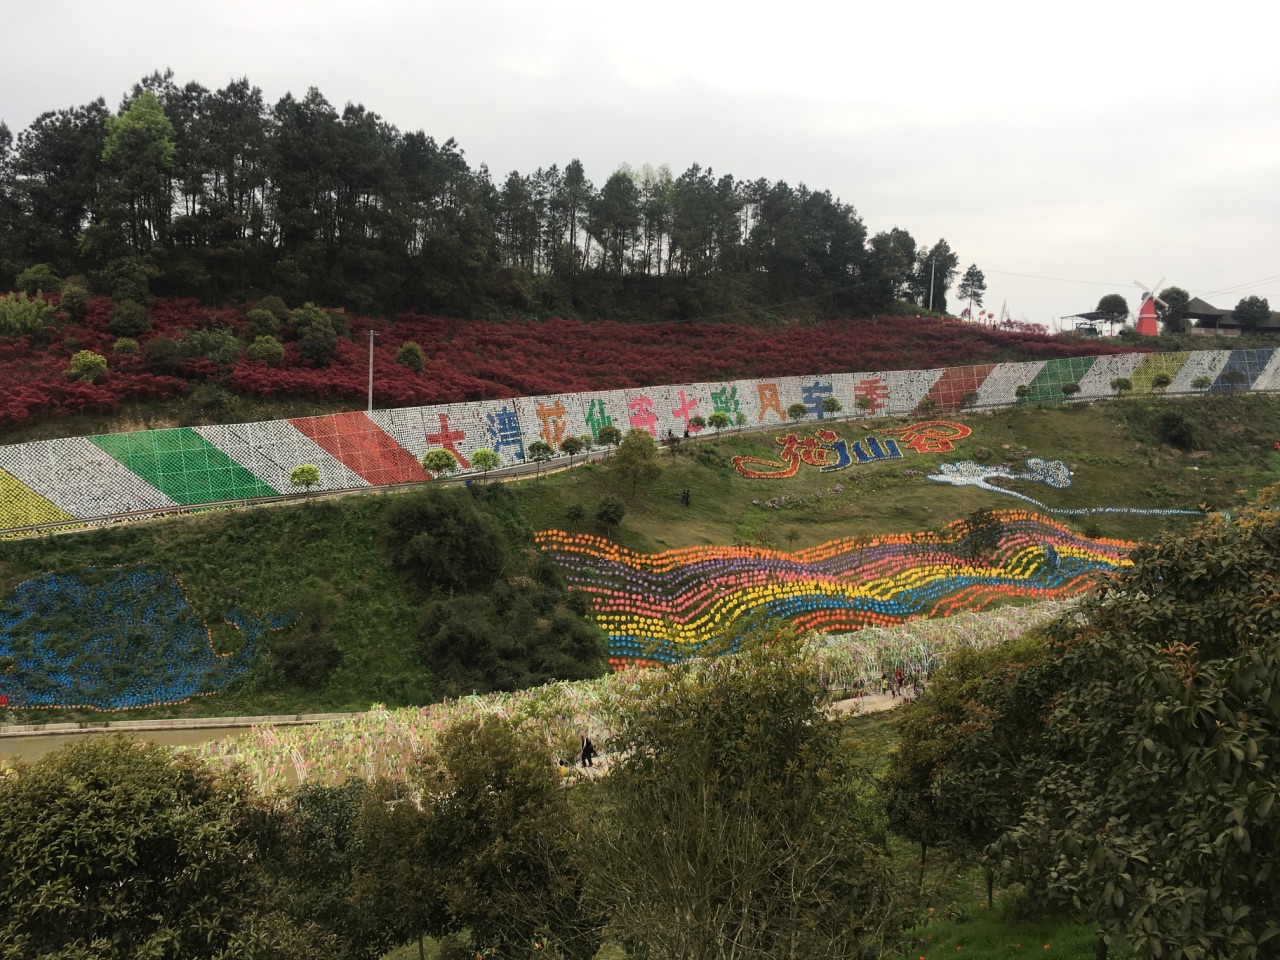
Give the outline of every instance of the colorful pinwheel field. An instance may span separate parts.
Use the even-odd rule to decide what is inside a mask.
[[[966,550],[964,521],[955,521],[941,531],[836,540],[796,553],[740,546],[692,548],[640,555],[594,535],[546,531],[537,535],[540,546],[558,563],[570,585],[588,595],[593,613],[609,639],[611,664],[619,668],[631,660],[670,662],[696,652],[705,639],[746,613],[757,611],[790,621],[802,630],[850,631],[979,610],[995,602],[1066,599],[1085,591],[1099,575],[1126,564],[1132,544],[1124,541],[1087,538],[1034,512],[1013,510],[992,513],[999,544],[979,557]]]
[[[262,791],[293,787],[304,782],[335,784],[352,777],[407,777],[418,753],[429,751],[442,730],[459,721],[473,717],[494,716],[512,719],[543,736],[565,758],[576,753],[579,735],[587,731],[607,755],[610,735],[629,703],[629,695],[646,671],[638,668],[622,670],[598,680],[554,684],[518,692],[466,698],[420,707],[389,710],[378,707],[350,719],[306,727],[263,727],[239,737],[208,743],[192,750],[216,764],[244,763]],[[870,689],[886,670],[902,669],[906,673],[930,673],[948,652],[962,647],[985,648],[1003,642],[1065,614],[1071,603],[1048,601],[986,613],[964,613],[938,620],[917,620],[894,627],[870,628],[851,633],[812,634],[808,645],[829,689],[837,695],[862,688]]]

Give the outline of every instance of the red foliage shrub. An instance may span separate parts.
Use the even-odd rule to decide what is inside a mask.
[[[300,358],[295,340],[285,342],[285,362],[277,369],[243,356],[229,374],[230,387],[241,394],[363,401],[367,387],[367,329],[382,331],[374,349],[375,401],[385,407],[729,379],[929,368],[1080,355],[1082,346],[1025,329],[998,331],[964,324],[906,317],[838,320],[774,329],[702,323],[629,324],[551,319],[498,323],[404,314],[391,321],[351,317],[351,338],[340,338],[332,365],[321,369]],[[153,376],[140,358],[112,355],[113,336],[104,329],[112,306],[108,298],[94,297],[83,320],[63,325],[57,341],[47,346],[34,345],[26,338],[0,339],[0,429],[64,411],[111,411],[123,400],[164,398],[184,394],[189,383],[219,376],[218,368],[206,360],[184,360],[180,377]],[[204,307],[192,299],[160,298],[148,311],[153,325],[142,342],[159,335],[178,339],[186,329],[226,326],[239,331],[246,307],[234,310]],[[110,357],[110,374],[101,385],[69,384],[62,373],[73,351],[92,349]],[[395,349],[406,339],[421,344],[427,361],[420,372],[394,362]],[[1091,342],[1087,349],[1096,356],[1143,348]]]

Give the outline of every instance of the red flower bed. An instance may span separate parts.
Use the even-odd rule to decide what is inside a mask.
[[[375,400],[379,406],[408,406],[478,399],[760,377],[927,368],[1133,351],[1132,346],[1067,341],[1027,332],[999,332],[963,324],[905,317],[842,320],[776,329],[697,323],[629,324],[551,319],[495,323],[405,314],[392,321],[351,317],[351,338],[340,338],[332,365],[320,369],[299,357],[296,343],[287,342],[284,366],[275,369],[242,356],[231,369],[220,370],[205,360],[185,361],[180,378],[151,375],[140,358],[113,355],[114,336],[105,330],[112,303],[95,296],[84,320],[59,326],[48,345],[33,344],[26,338],[0,338],[0,428],[67,411],[112,411],[124,400],[164,398],[182,394],[193,381],[215,379],[241,394],[363,401],[367,387],[367,329],[376,329]],[[160,299],[149,310],[153,328],[138,339],[142,342],[161,335],[179,339],[188,328],[243,327],[245,308],[215,309],[184,299]],[[64,372],[73,352],[90,349],[108,357],[110,375],[100,384],[71,383]],[[428,359],[420,372],[393,361],[397,349],[408,339],[419,343]]]

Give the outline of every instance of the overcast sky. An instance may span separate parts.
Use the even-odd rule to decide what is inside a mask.
[[[3,14],[8,42],[0,59],[0,116],[16,134],[42,112],[105,97],[112,108],[142,75],[171,67],[179,84],[194,80],[212,89],[245,75],[272,101],[315,85],[336,108],[359,102],[401,128],[458,140],[473,166],[485,162],[497,178],[580,157],[597,186],[620,164],[668,163],[677,175],[694,162],[741,179],[780,179],[828,190],[857,208],[871,234],[899,225],[924,244],[945,236],[965,267],[974,262],[987,274],[987,307],[1038,322],[1093,308],[1104,293],[1122,293],[1134,308],[1141,295],[1131,282],[1178,284],[1222,307],[1254,293],[1280,305],[1280,14],[1259,0],[1205,4],[969,2],[671,2],[428,0],[153,2],[149,0],[7,0]]]

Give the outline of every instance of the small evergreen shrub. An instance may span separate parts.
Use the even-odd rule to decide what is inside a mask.
[[[60,289],[62,281],[52,266],[46,262],[29,267],[21,272],[16,279],[16,288],[21,291],[33,296],[46,292],[52,292]]]
[[[285,353],[283,346],[274,336],[264,335],[256,338],[246,351],[246,355],[252,359],[265,363],[272,367],[279,367],[284,363]]]
[[[151,325],[146,308],[141,304],[129,298],[116,304],[110,313],[106,327],[107,332],[119,337],[136,337],[150,329]]]
[[[421,371],[425,362],[424,354],[420,345],[413,341],[405,341],[397,352],[395,358],[396,362],[406,366],[416,371]]]
[[[41,297],[21,292],[0,297],[0,336],[14,337],[23,336],[43,336],[46,327],[56,324],[56,317],[53,308]]]
[[[96,383],[105,378],[108,369],[106,358],[100,354],[87,350],[78,351],[72,358],[66,372],[70,379]]]
[[[116,340],[113,346],[113,353],[124,356],[137,356],[140,352],[140,345],[136,339],[128,337],[121,337]]]

